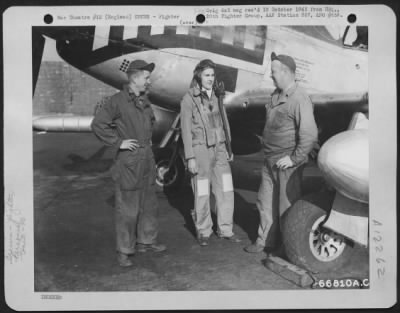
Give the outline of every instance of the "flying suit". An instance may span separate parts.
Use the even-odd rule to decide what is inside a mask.
[[[198,170],[197,175],[192,176],[192,185],[195,201],[192,215],[197,232],[198,237],[209,237],[212,233],[212,222],[210,208],[210,185],[216,201],[217,229],[218,235],[222,237],[230,237],[234,235],[232,231],[233,225],[234,195],[231,170],[227,158],[227,151],[225,145],[225,134],[223,130],[221,117],[218,106],[218,99],[213,91],[210,98],[205,91],[200,91],[198,85],[189,89],[181,101],[181,126],[185,157],[188,160],[195,157]]]

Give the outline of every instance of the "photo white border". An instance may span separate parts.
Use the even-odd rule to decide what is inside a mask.
[[[52,7],[13,7],[6,10],[3,15],[4,89],[4,124],[5,248],[10,237],[10,218],[15,214],[25,219],[23,234],[25,241],[25,254],[18,263],[10,264],[5,250],[5,293],[7,304],[15,310],[79,310],[206,309],[261,309],[272,308],[279,309],[302,308],[366,308],[391,307],[396,301],[397,254],[396,219],[396,118],[397,114],[396,89],[396,16],[389,7],[382,5],[353,5],[349,6],[321,5],[337,8],[343,17],[325,19],[277,18],[261,20],[237,19],[221,19],[211,24],[207,21],[204,25],[257,25],[303,25],[348,24],[347,15],[353,13],[357,15],[357,25],[367,25],[369,29],[369,62],[370,174],[370,288],[357,290],[280,290],[252,291],[222,291],[108,292],[52,292],[48,293],[62,295],[62,300],[44,300],[40,298],[46,292],[34,292],[33,200],[32,111],[32,44],[31,40],[32,26],[44,26],[43,18],[45,14],[59,15],[104,13],[125,14],[134,6],[72,6]],[[135,14],[147,14],[151,9],[151,15],[166,14],[181,14],[182,21],[195,22],[195,16],[205,8],[201,6],[184,7],[180,6],[135,6]],[[56,18],[51,26],[74,25],[120,25],[128,23],[110,20],[106,21],[60,21]],[[148,21],[130,21],[129,25],[176,25],[177,21],[152,19]],[[246,5],[241,7],[272,7],[272,5]],[[378,269],[386,273],[378,279]],[[383,252],[379,251],[378,246],[382,246]],[[382,224],[377,226],[374,220]],[[377,262],[378,258],[385,261]]]

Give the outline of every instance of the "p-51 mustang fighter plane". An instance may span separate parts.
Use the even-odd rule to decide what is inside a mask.
[[[125,71],[132,60],[140,59],[157,64],[151,76],[152,83],[149,93],[156,119],[153,141],[157,163],[157,183],[165,187],[177,186],[185,174],[178,122],[180,100],[189,87],[195,65],[202,59],[212,59],[217,65],[216,73],[219,80],[224,82],[226,94],[224,100],[232,134],[232,146],[234,154],[247,154],[259,151],[261,147],[259,138],[265,123],[265,106],[271,99],[270,94],[275,90],[270,74],[270,52],[289,55],[295,58],[297,66],[297,80],[308,92],[314,105],[320,143],[328,142],[321,150],[319,166],[326,179],[337,192],[332,205],[327,212],[314,204],[303,201],[295,204],[284,224],[284,240],[291,243],[286,252],[291,261],[312,270],[320,271],[340,266],[349,254],[348,239],[364,246],[368,245],[368,156],[368,139],[366,127],[356,126],[354,112],[368,114],[368,28],[354,26],[343,29],[322,26],[114,26],[86,26],[82,27],[33,27],[33,82],[35,87],[38,75],[46,37],[55,40],[58,54],[68,63],[82,71],[120,90],[127,79]],[[93,116],[63,115],[46,115],[33,118],[33,130],[52,132],[91,132],[90,126]],[[359,154],[363,154],[365,162],[360,162]],[[297,215],[306,210],[307,214]]]
[[[263,26],[85,26],[81,27],[33,27],[33,81],[36,85],[46,36],[55,40],[58,54],[68,63],[94,77],[118,89],[127,81],[125,71],[131,61],[139,58],[156,64],[149,95],[157,119],[152,142],[158,146],[158,160],[157,181],[159,185],[174,186],[180,182],[184,173],[181,147],[174,131],[174,122],[179,111],[180,100],[188,88],[195,65],[202,59],[208,58],[217,63],[217,78],[225,83],[226,94],[224,102],[231,126],[233,153],[238,154],[247,154],[259,151],[261,147],[259,138],[265,122],[265,104],[270,101],[270,95],[275,88],[270,77],[270,55],[272,51],[293,56],[297,64],[297,80],[308,90],[314,104],[317,123],[320,129],[320,142],[324,141],[333,135],[346,129],[353,112],[368,112],[368,100],[367,35],[364,27],[343,30],[318,26],[295,26],[289,27]],[[53,132],[91,132],[90,125],[93,116],[59,115],[34,116],[33,125],[34,130]],[[94,104],[101,99],[94,99]]]

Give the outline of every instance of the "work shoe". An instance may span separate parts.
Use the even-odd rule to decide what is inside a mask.
[[[265,248],[265,250],[268,258],[269,257],[277,257],[281,258],[285,257],[285,252],[283,246],[282,246],[278,248],[274,247],[269,247]]]
[[[132,261],[130,260],[128,255],[123,253],[118,252],[117,258],[118,262],[121,267],[128,267],[133,265]]]
[[[154,243],[152,244],[144,244],[138,243],[136,249],[136,251],[141,252],[145,252],[149,251],[154,252],[161,252],[166,250],[167,248],[165,245],[161,244]]]
[[[198,240],[199,245],[202,246],[207,246],[209,243],[209,237],[199,237]]]
[[[250,245],[245,247],[244,250],[249,253],[259,253],[264,251],[264,246],[259,244],[257,243],[258,242],[254,243]]]
[[[243,241],[238,237],[235,235],[233,235],[229,237],[221,236],[220,238],[227,240],[233,243],[239,243]]]

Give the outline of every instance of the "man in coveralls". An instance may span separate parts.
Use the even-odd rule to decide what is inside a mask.
[[[229,128],[224,132],[221,114],[226,115],[225,109],[220,113],[218,102],[215,72],[216,64],[208,59],[204,59],[196,66],[190,88],[181,101],[181,126],[185,157],[188,163],[188,169],[192,176],[192,186],[194,194],[195,203],[192,215],[197,233],[198,241],[201,246],[207,246],[212,232],[212,221],[210,209],[210,183],[216,200],[217,230],[218,236],[236,243],[241,241],[233,232],[234,195],[233,190],[232,176],[225,144],[226,136],[230,136]]]
[[[280,243],[280,218],[284,213],[301,195],[301,182],[303,166],[308,162],[308,156],[317,140],[317,128],[313,113],[313,106],[307,94],[295,81],[296,64],[292,57],[285,55],[278,55],[271,53],[271,75],[276,88],[272,95],[271,103],[266,105],[266,122],[263,134],[263,146],[265,158],[262,170],[262,180],[259,190],[256,204],[260,215],[260,224],[258,230],[258,237],[255,243],[245,247],[245,251],[252,253],[258,253],[265,250],[270,253],[276,253]]]
[[[110,99],[96,115],[92,123],[92,129],[98,138],[106,145],[115,147],[118,151],[111,171],[115,184],[115,200],[116,212],[115,216],[116,230],[116,247],[119,264],[124,267],[133,265],[128,255],[133,255],[136,251],[140,252],[153,251],[157,252],[166,250],[166,245],[157,244],[158,223],[157,219],[158,205],[155,189],[155,161],[151,146],[152,130],[155,118],[151,105],[146,95],[147,88],[150,84],[150,75],[155,66],[153,62],[149,64],[142,60],[136,60],[131,62],[127,70],[128,82],[121,91],[114,95]]]

